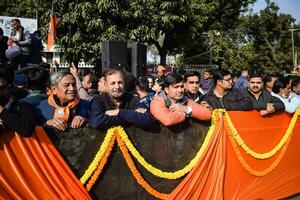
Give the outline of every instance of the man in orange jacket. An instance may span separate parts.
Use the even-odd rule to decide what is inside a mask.
[[[157,95],[152,101],[150,105],[150,111],[154,117],[160,121],[160,122],[166,126],[171,126],[179,123],[184,121],[188,117],[192,117],[201,120],[211,120],[211,110],[203,106],[196,103],[189,99],[184,96],[184,85],[183,78],[178,74],[171,73],[167,75],[164,79],[164,90]]]

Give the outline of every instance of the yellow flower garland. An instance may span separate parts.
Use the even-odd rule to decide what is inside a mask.
[[[117,129],[117,130],[127,147],[131,153],[142,166],[151,173],[156,176],[161,178],[170,179],[177,179],[183,176],[192,170],[197,163],[199,159],[207,148],[208,145],[214,132],[216,126],[215,121],[217,113],[223,112],[223,110],[215,110],[212,115],[212,119],[211,126],[203,143],[196,155],[190,162],[190,163],[183,168],[174,172],[165,172],[153,166],[146,161],[137,150],[129,139],[128,136],[121,126],[115,128]]]
[[[271,172],[271,171],[275,169],[282,159],[285,154],[287,148],[289,143],[290,142],[292,137],[288,137],[286,145],[282,148],[281,152],[276,159],[267,169],[260,171],[254,169],[250,167],[248,163],[246,162],[238,148],[238,144],[236,142],[233,135],[231,133],[227,133],[230,135],[229,137],[231,141],[234,151],[238,159],[245,170],[249,173],[254,176],[264,176]]]
[[[297,109],[293,116],[287,129],[285,134],[280,141],[271,151],[264,153],[258,153],[249,148],[248,146],[240,136],[234,126],[227,112],[225,112],[225,118],[228,125],[228,127],[226,126],[229,130],[226,131],[229,132],[232,134],[238,145],[242,147],[246,153],[257,159],[267,159],[273,157],[283,146],[291,136],[299,115],[300,113],[300,109]]]
[[[114,132],[114,128],[110,128],[107,132],[106,136],[105,136],[104,140],[101,145],[99,150],[91,163],[88,168],[85,172],[83,176],[80,179],[81,183],[83,184],[87,183],[86,182],[90,177],[96,169],[101,160],[109,145],[112,138],[115,133]]]

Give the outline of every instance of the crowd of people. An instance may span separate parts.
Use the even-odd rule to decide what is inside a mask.
[[[18,19],[14,19],[12,23],[13,31],[10,38],[3,40],[8,43],[9,47],[1,46],[0,87],[0,119],[1,129],[11,129],[26,137],[30,136],[36,124],[44,126],[46,130],[57,129],[63,132],[69,128],[79,128],[88,124],[93,128],[105,130],[116,125],[128,126],[132,125],[143,128],[150,127],[155,123],[159,122],[166,126],[171,126],[182,122],[188,118],[193,118],[206,121],[211,119],[212,109],[224,109],[228,111],[239,111],[258,110],[261,116],[265,116],[279,112],[293,113],[300,105],[300,76],[290,77],[279,77],[275,75],[252,72],[248,74],[248,70],[242,70],[239,78],[235,81],[230,72],[224,69],[206,70],[203,75],[203,80],[200,73],[196,71],[166,72],[166,68],[162,65],[157,66],[155,76],[139,77],[137,78],[119,66],[112,66],[105,72],[100,75],[90,72],[86,73],[81,77],[74,63],[68,71],[61,70],[51,74],[42,67],[29,69],[25,75],[18,75],[14,78],[14,70],[27,64],[29,60],[37,63],[41,63],[40,54],[33,53],[41,50],[38,32],[32,35],[25,31]],[[18,46],[21,50],[21,54],[9,60],[4,60],[3,52],[14,46]],[[32,48],[32,44],[37,48],[35,52]],[[0,35],[4,33],[0,31]]]
[[[224,109],[228,111],[238,111],[259,110],[261,117],[279,112],[293,113],[300,105],[300,77],[279,77],[269,74],[263,75],[256,72],[244,75],[243,80],[247,82],[236,86],[229,71],[223,69],[205,70],[203,81],[200,73],[196,71],[191,71],[181,74],[173,72],[159,73],[155,76],[140,77],[136,78],[119,67],[112,67],[102,74],[98,76],[90,72],[85,73],[81,78],[75,65],[71,66],[70,70],[61,70],[51,74],[47,69],[37,68],[32,68],[28,70],[22,84],[16,84],[16,79],[19,75],[14,78],[14,72],[8,64],[1,64],[0,71],[0,115],[1,129],[11,129],[25,137],[30,136],[34,129],[35,125],[42,125],[46,130],[57,129],[63,132],[69,128],[79,128],[88,124],[93,128],[105,130],[111,127],[119,125],[126,126],[132,125],[143,128],[150,127],[155,123],[159,122],[166,126],[171,126],[183,122],[187,117],[205,121],[210,120],[212,109]]]

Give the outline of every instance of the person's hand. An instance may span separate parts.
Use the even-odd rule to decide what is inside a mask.
[[[266,111],[269,113],[271,113],[275,112],[274,104],[272,103],[267,103],[267,107]]]
[[[147,110],[144,108],[139,108],[134,111],[141,113],[145,113]]]
[[[72,63],[70,69],[70,73],[75,77],[79,77],[77,68],[76,67],[74,63]]]
[[[266,110],[260,110],[260,115],[262,116],[266,116],[268,113],[268,111]]]
[[[55,118],[48,120],[46,123],[47,125],[55,128],[61,131],[65,131],[67,127],[67,123],[63,120],[59,118]]]
[[[212,107],[205,101],[201,101],[200,104],[201,105],[204,107],[210,109],[208,110],[212,110]]]
[[[117,116],[119,113],[119,109],[115,109],[117,110],[108,110],[104,113],[107,115],[112,116]]]
[[[181,105],[177,103],[176,103],[174,104],[173,104],[169,107],[170,111],[174,112],[177,111],[177,112],[186,113],[188,111],[188,107],[183,105]]]
[[[80,128],[86,121],[86,119],[84,117],[80,116],[75,116],[72,121],[71,123],[71,127],[74,128]]]

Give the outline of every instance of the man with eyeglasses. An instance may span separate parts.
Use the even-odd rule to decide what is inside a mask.
[[[232,110],[238,110],[242,111],[251,110],[253,109],[253,105],[251,99],[244,94],[243,94],[241,90],[237,88],[232,88],[233,86],[233,81],[230,72],[227,70],[219,69],[215,71],[213,76],[214,80],[214,87],[211,88],[208,93],[205,94],[203,100],[204,101],[211,105],[213,109],[224,109],[229,111]]]
[[[250,74],[248,82],[248,88],[243,89],[244,94],[248,96],[252,101],[253,105],[253,109],[259,111],[261,116],[265,116],[272,113],[277,112],[282,112],[286,109],[282,101],[278,98],[274,96],[272,96],[270,92],[263,88],[263,80],[262,76],[258,73],[254,72]]]

